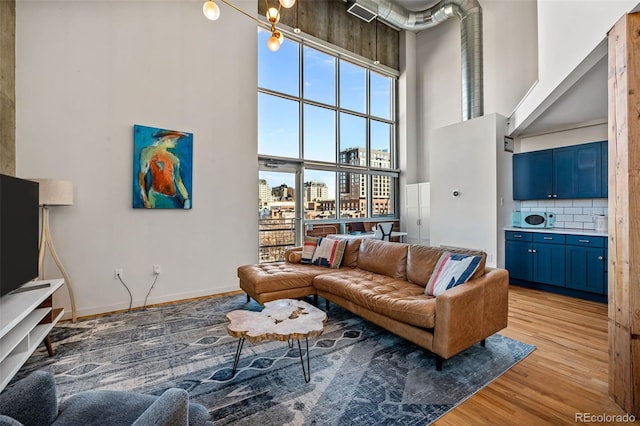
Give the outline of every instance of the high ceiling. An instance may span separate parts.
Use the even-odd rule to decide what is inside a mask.
[[[606,122],[608,113],[607,56],[601,59],[572,86],[551,105],[533,122],[520,132],[521,136],[544,133],[578,127],[582,125]]]
[[[570,87],[550,105],[532,122],[517,132],[519,136],[538,134],[573,128],[592,123],[605,122],[607,118],[607,62],[606,57],[599,61],[574,84]],[[419,11],[427,9],[437,4],[439,0],[390,0],[411,11]]]
[[[393,0],[393,2],[409,10],[413,11],[417,11],[424,10],[438,3],[438,0]]]

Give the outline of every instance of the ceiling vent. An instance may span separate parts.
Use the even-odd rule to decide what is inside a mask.
[[[347,3],[347,11],[353,15],[367,22],[370,22],[375,19],[378,15],[378,8],[377,4],[367,0],[349,0]]]

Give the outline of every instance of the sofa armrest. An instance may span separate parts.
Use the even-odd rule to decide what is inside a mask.
[[[436,312],[433,348],[435,353],[447,359],[461,351],[484,339],[507,325],[508,307],[508,272],[503,269],[496,269],[488,268],[487,273],[481,277],[470,281],[445,292],[436,297]]]
[[[12,418],[4,415],[0,415],[0,426],[23,426],[23,424]]]
[[[133,426],[157,426],[188,425],[188,405],[189,403],[187,390],[175,388],[170,388],[163,393],[152,405],[147,408],[133,424]]]
[[[47,371],[41,370],[37,370],[4,391],[0,397],[0,414],[10,417],[23,424],[28,424],[49,425],[55,420],[58,414],[58,405],[55,380],[53,374]]]
[[[302,249],[304,249],[300,246],[301,247],[294,247],[286,249],[284,259],[285,257],[285,262],[290,263],[300,263],[302,256]]]

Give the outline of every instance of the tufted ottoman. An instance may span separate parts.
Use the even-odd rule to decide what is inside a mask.
[[[238,267],[237,272],[240,288],[247,293],[247,298],[251,297],[260,304],[279,299],[298,299],[310,295],[316,295],[316,291],[312,284],[313,278],[321,274],[337,271],[321,266],[282,262],[253,265],[246,265]]]

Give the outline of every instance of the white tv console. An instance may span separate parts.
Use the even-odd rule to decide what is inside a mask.
[[[63,308],[52,308],[52,294],[64,284],[64,279],[53,279],[55,280],[34,281],[27,283],[20,288],[20,292],[11,293],[0,298],[0,392],[5,387],[42,341],[46,339],[51,329],[62,317],[64,312]],[[50,343],[47,339],[47,348],[52,355]]]

